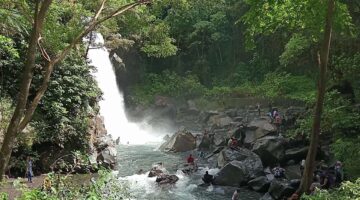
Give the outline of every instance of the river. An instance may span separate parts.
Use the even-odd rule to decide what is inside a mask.
[[[145,200],[223,200],[230,199],[235,189],[231,187],[199,186],[202,182],[201,178],[206,170],[211,174],[215,174],[219,169],[210,169],[205,166],[200,164],[197,172],[189,176],[185,175],[181,172],[177,170],[184,162],[187,154],[181,153],[165,153],[156,149],[158,145],[152,144],[150,145],[120,145],[118,148],[118,172],[119,180],[125,184],[128,184],[131,193],[134,197],[134,199]],[[142,169],[148,172],[152,165],[161,162],[170,174],[175,174],[179,177],[179,181],[175,185],[165,187],[156,185],[155,178],[148,178],[147,173],[140,175],[135,174],[141,169]],[[246,189],[241,189],[240,196],[242,200],[258,200],[261,196],[260,194]]]

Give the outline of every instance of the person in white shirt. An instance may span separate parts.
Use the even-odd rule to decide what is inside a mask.
[[[232,199],[233,200],[239,200],[240,196],[239,197],[240,189],[236,189],[233,194]]]

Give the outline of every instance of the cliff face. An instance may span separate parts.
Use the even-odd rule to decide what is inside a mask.
[[[115,167],[116,161],[117,152],[115,147],[115,143],[111,136],[107,134],[107,130],[105,128],[103,117],[99,116],[100,115],[96,115],[89,121],[89,151],[90,165],[96,165],[105,167],[113,169]]]

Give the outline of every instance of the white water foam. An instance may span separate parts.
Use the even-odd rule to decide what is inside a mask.
[[[104,40],[102,35],[98,33],[94,33],[94,40],[90,47],[88,54],[88,58],[92,65],[96,67],[97,71],[93,74],[97,81],[98,85],[103,93],[103,100],[99,101],[100,109],[100,113],[104,118],[105,127],[109,133],[115,139],[119,137],[122,144],[128,144],[132,145],[137,144],[144,144],[150,142],[160,142],[161,138],[150,133],[139,127],[137,124],[129,122],[125,113],[124,98],[117,85],[116,78],[113,67],[109,58],[109,53],[104,46]]]

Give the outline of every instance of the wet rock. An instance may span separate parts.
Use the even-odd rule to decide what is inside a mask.
[[[286,140],[283,138],[281,138],[273,136],[266,136],[266,137],[256,140],[256,141],[252,149],[252,151],[256,153],[260,157],[262,161],[265,166],[271,166],[276,164],[283,160],[285,155],[285,148]]]
[[[256,119],[250,122],[247,128],[246,132],[246,136],[244,142],[247,143],[252,143],[258,139],[272,133],[276,132],[277,128],[266,119],[262,118],[258,119]]]
[[[260,158],[259,157],[259,156],[247,149],[241,148],[236,149],[238,150],[233,150],[229,148],[226,148],[219,153],[218,160],[218,165],[219,167],[223,167],[228,163],[235,160],[238,161],[252,160],[250,161],[253,162],[257,163],[257,166],[260,166],[260,164],[262,169],[262,163]]]
[[[256,160],[257,159],[244,159],[246,160],[238,161],[236,160],[232,161],[224,166],[215,176],[214,184],[216,185],[231,186],[238,187],[247,183],[248,181],[257,176],[262,172],[263,168],[260,159]]]
[[[165,135],[163,138],[164,141],[169,141],[171,137],[169,135]]]
[[[258,192],[266,192],[268,189],[270,185],[270,182],[266,176],[262,176],[255,178],[248,182],[248,185],[254,190]]]
[[[268,191],[271,196],[275,199],[280,199],[284,197],[288,197],[292,195],[295,191],[295,189],[291,187],[287,181],[283,180],[278,180],[276,179],[272,181],[270,185],[269,191]]]
[[[274,200],[274,199],[269,193],[265,193],[259,200]]]
[[[155,168],[154,168],[152,169],[151,169],[148,175],[148,177],[152,177],[159,176],[164,173],[163,172],[163,171],[159,169]]]
[[[191,132],[184,130],[182,130],[177,132],[173,135],[171,137],[168,141],[164,143],[160,146],[160,150],[166,151],[177,152],[183,152],[192,150],[196,148],[196,139]]]
[[[161,185],[168,184],[174,184],[180,179],[175,175],[162,175],[158,177],[157,176],[156,182]]]

